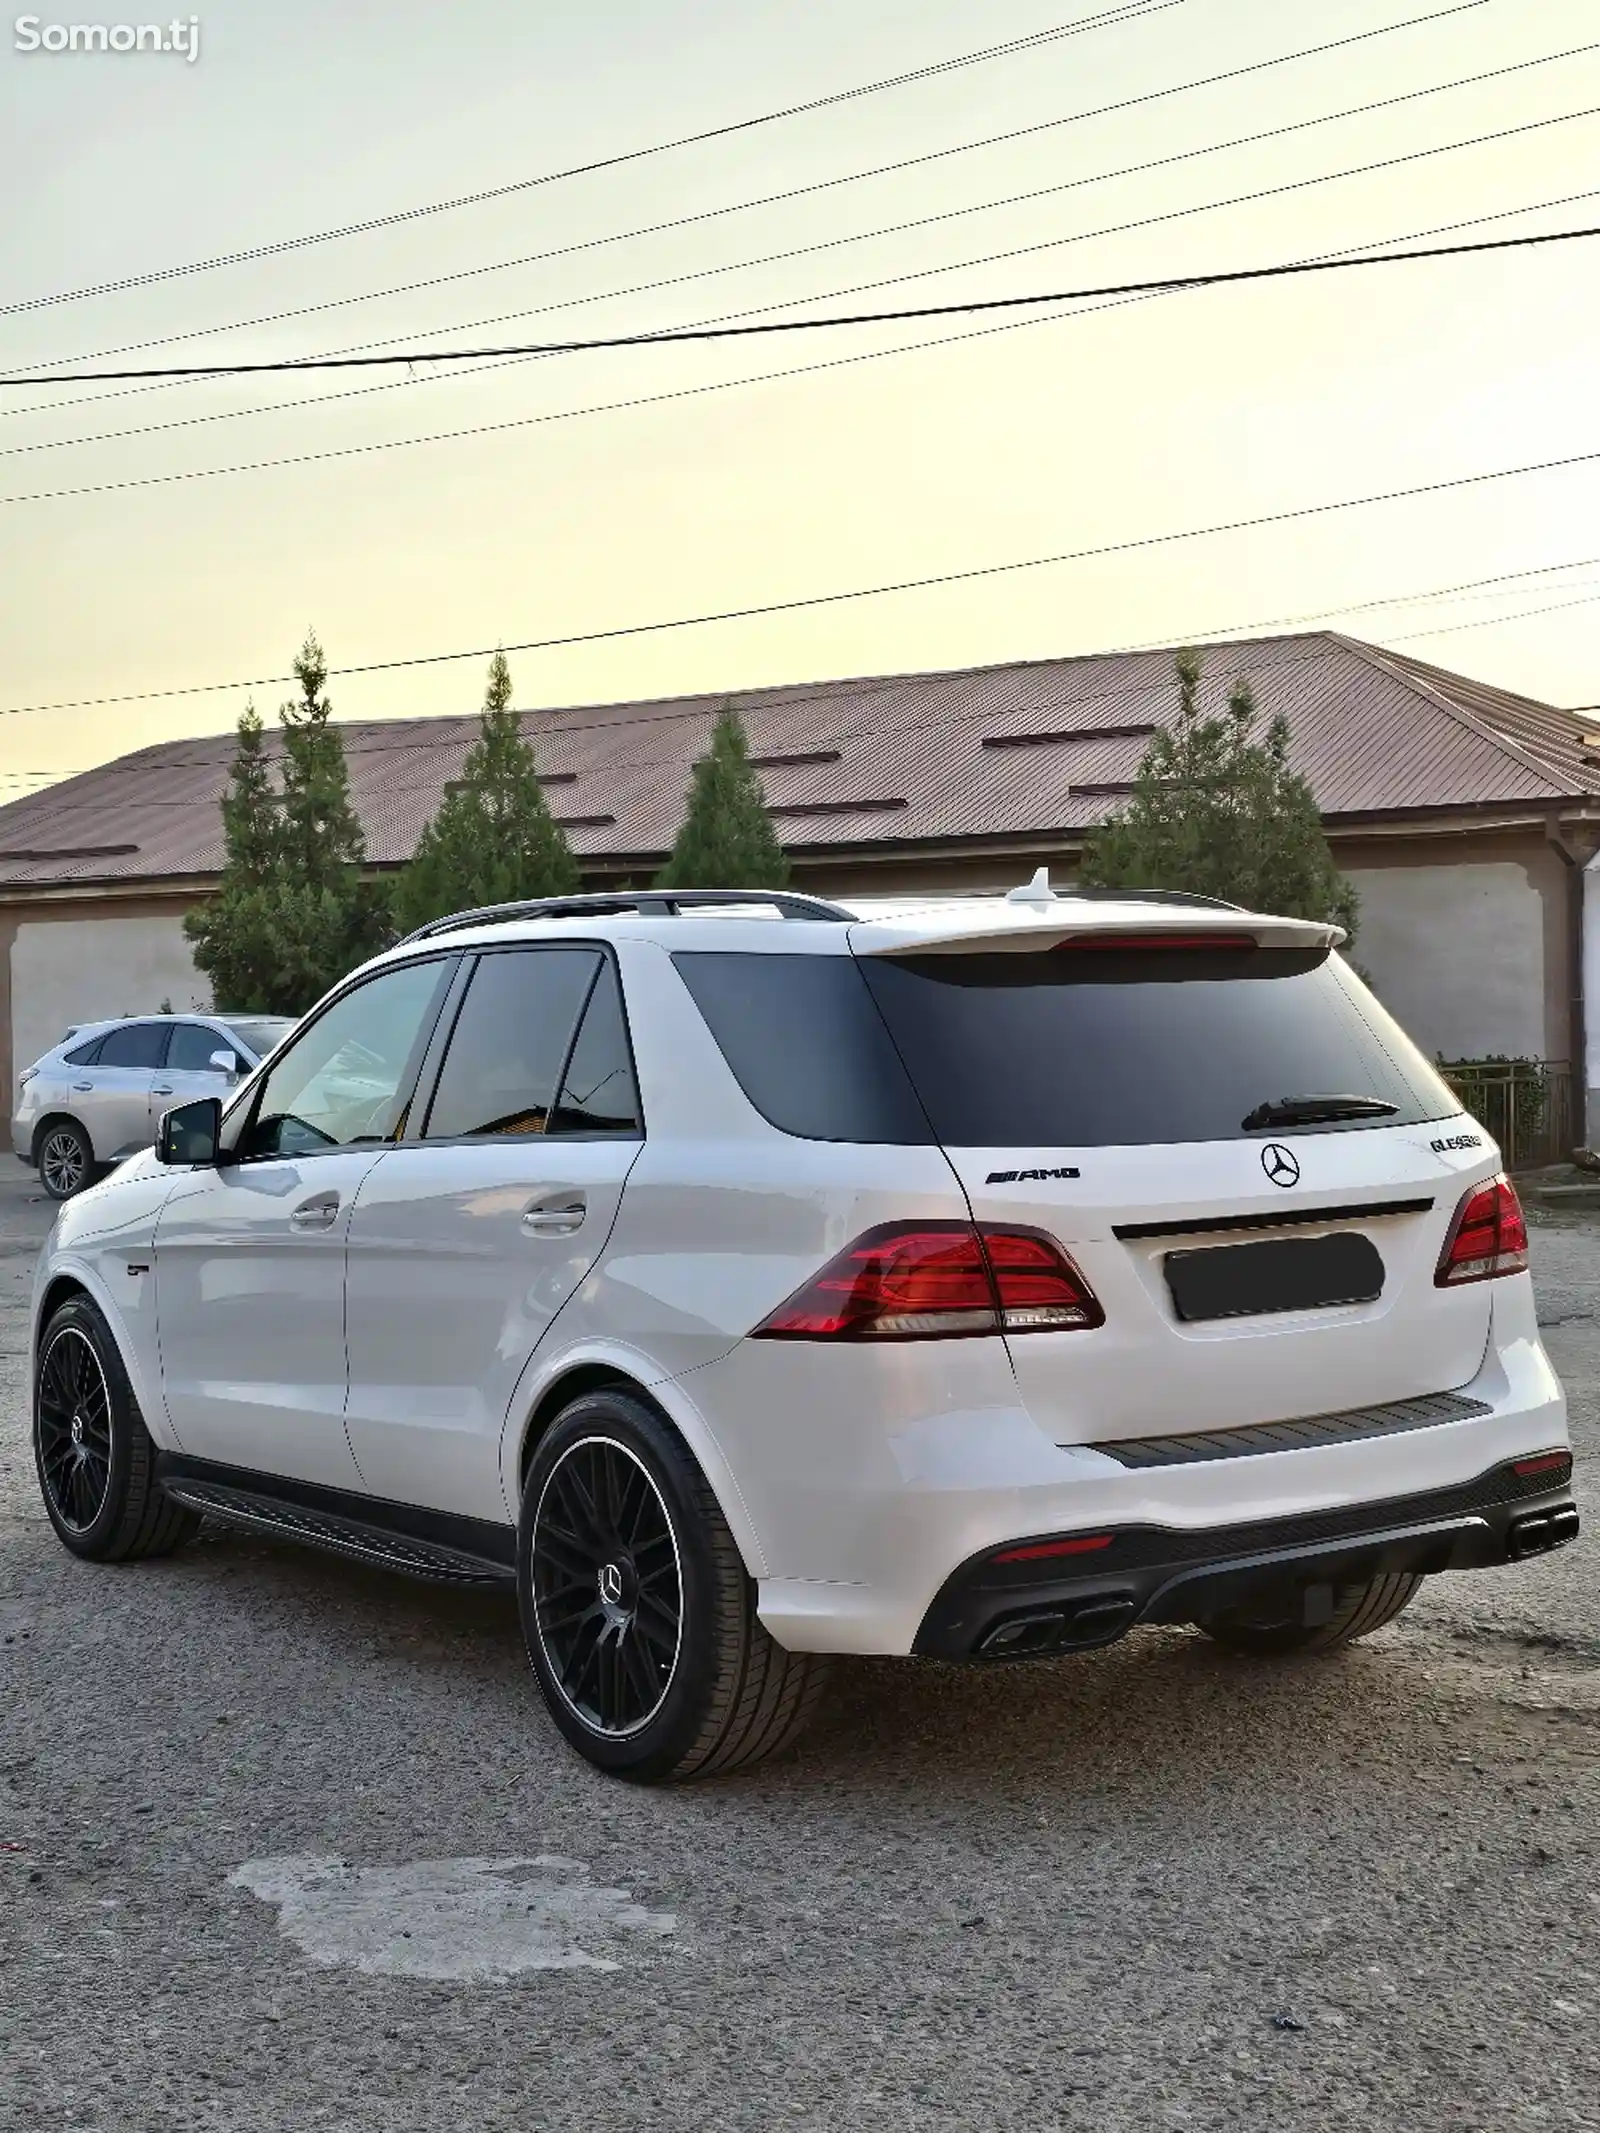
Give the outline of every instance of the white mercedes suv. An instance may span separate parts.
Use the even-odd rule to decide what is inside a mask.
[[[642,1781],[726,1772],[792,1740],[815,1703],[829,1654],[912,1654],[988,1663],[1102,1647],[1140,1623],[1193,1623],[1238,1653],[1325,1652],[1390,1621],[1429,1574],[1520,1561],[1575,1536],[1564,1400],[1537,1333],[1522,1214],[1493,1144],[1337,955],[1337,930],[1177,896],[1054,894],[1040,877],[1011,896],[844,907],[798,896],[654,892],[495,908],[437,922],[351,976],[233,1093],[169,1111],[157,1146],[61,1209],[34,1297],[34,1442],[48,1516],[73,1553],[106,1563],[170,1551],[207,1515],[425,1577],[515,1588],[532,1665],[557,1726],[597,1766]]]

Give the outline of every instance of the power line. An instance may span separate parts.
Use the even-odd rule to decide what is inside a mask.
[[[225,410],[163,423],[142,424],[111,432],[91,433],[87,436],[50,439],[19,446],[0,447],[0,457],[121,440],[221,422],[285,413],[328,403],[476,375],[538,358],[515,356],[502,363],[490,363],[453,373],[432,372],[419,379],[410,377],[293,400],[261,403],[247,408]],[[1020,320],[966,334],[944,335],[817,364],[808,364],[690,388],[554,412],[495,427],[513,428],[581,418],[593,414],[626,410],[682,398],[697,397],[759,383],[777,381],[938,347],[1037,325],[1062,324],[1062,319],[1041,318]],[[1600,196],[1600,187],[1511,208],[1426,227],[1312,256],[1319,259],[1340,259],[1383,245],[1405,244],[1454,231],[1552,209]],[[1293,181],[1289,186],[1268,188],[1126,224],[1080,233],[1059,243],[1082,242],[1163,221],[1185,217],[1258,200],[1284,190],[1297,190],[1390,166],[1386,162],[1301,181]],[[193,471],[170,479],[204,479],[215,473],[258,470],[296,462],[289,460],[257,463],[257,467]],[[1125,303],[1149,300],[1143,295],[1091,306],[1065,317],[1086,317],[1106,308],[1120,308]],[[429,439],[400,440],[358,449],[373,450],[400,448],[406,444],[433,441]],[[128,394],[94,396],[78,402],[47,403],[50,408],[92,404],[92,398],[118,398]],[[1471,140],[1424,152],[1430,155],[1478,144]],[[1154,295],[1182,294],[1182,288],[1154,291]],[[45,411],[12,409],[0,409],[0,414]],[[447,436],[482,434],[480,430],[443,434]],[[163,390],[161,385],[134,389],[144,391]],[[45,492],[52,496],[85,492]],[[1413,158],[1403,157],[1392,160],[1408,161]]]
[[[1208,627],[1188,634],[1181,641],[1197,645],[1251,635],[1259,631],[1286,628],[1348,615],[1417,604],[1479,592],[1485,588],[1502,587],[1531,578],[1600,565],[1600,555],[1463,581],[1419,593],[1346,603],[1315,610]],[[1175,642],[1171,636],[1108,647],[1109,655],[1166,648]]]
[[[1578,599],[1554,603],[1484,618],[1408,632],[1394,638],[1395,642],[1417,641],[1423,638],[1500,625],[1570,608],[1594,604],[1600,595],[1591,593]]]
[[[1182,275],[941,305],[744,325],[706,326],[661,330],[582,341],[447,351],[423,351],[361,356],[335,356],[170,370],[77,374],[67,382],[150,376],[232,376],[530,356],[551,356],[863,326],[1007,310],[1072,301],[1210,287],[1542,246],[1600,236],[1600,225],[1548,233],[1331,260],[1278,263],[1271,266]],[[0,386],[57,382],[0,376]]]
[[[292,238],[47,296],[0,305],[0,317],[46,308],[281,254],[449,212],[748,131],[1027,50],[1096,29],[1136,21],[1184,4],[1187,0],[1144,0],[1144,4],[1119,7],[1036,33],[797,104],[534,177]]]
[[[1060,117],[790,189],[504,261],[250,318],[115,346],[86,356],[58,358],[21,367],[25,371],[57,369],[72,362],[100,362],[120,354],[256,327],[442,286],[451,282],[514,269],[742,213],[1016,140],[1043,131],[1061,128],[1191,92],[1427,24],[1488,4],[1488,0],[1457,0],[1454,5],[1404,21]],[[1125,175],[1151,166],[1139,165],[1110,175]]]
[[[237,463],[219,468],[197,469],[175,474],[148,476],[46,492],[26,492],[0,500],[0,504],[43,501],[180,483],[358,456],[434,443],[461,440],[640,407],[705,396],[722,391],[820,373],[893,356],[1035,326],[1061,323],[1061,318],[1012,319],[1002,324],[953,335],[942,335],[884,350],[873,350],[817,363],[789,366],[776,371],[651,394],[635,395],[621,400],[513,419],[493,424],[476,424],[458,430],[297,455],[282,455],[266,461]],[[1027,250],[1045,249],[1155,223],[1184,219],[1221,208],[1312,188],[1316,186],[1456,152],[1505,137],[1501,132],[1384,159],[1373,163],[1256,190],[1218,202],[1202,203],[1110,229],[1052,241],[1047,245],[1021,248]],[[1063,316],[1082,317],[1097,311],[1152,299],[1147,295],[1120,298]],[[288,406],[315,405],[318,401],[360,396],[361,391],[396,389],[392,386],[364,388],[353,393],[321,395]],[[1421,237],[1499,217],[1489,215],[1410,234]],[[1367,248],[1352,246],[1314,256],[1318,259],[1344,260]],[[485,370],[535,358],[512,356],[505,365],[486,364],[453,375],[472,377]],[[1534,123],[1533,127],[1508,129],[1513,133],[1565,122],[1562,117]],[[1151,293],[1161,295],[1181,294],[1188,284]],[[1378,240],[1383,243],[1408,242],[1407,238]],[[437,382],[436,375],[421,382]]]
[[[518,654],[642,636],[830,606],[1139,551],[1473,487],[1600,462],[1598,450],[1231,520],[1099,544],[1078,550],[738,608],[519,642],[387,660],[329,669],[330,677],[340,678],[490,658],[496,651]],[[294,677],[277,674],[102,697],[0,708],[0,717],[83,709],[282,685]]]
[[[844,236],[729,263],[451,325],[423,330],[423,337],[431,340],[448,333],[477,331],[514,320],[709,279],[929,227],[1196,160],[1335,123],[1600,50],[1600,41],[1365,103],[1334,112],[1125,166]],[[330,358],[395,347],[412,335],[385,337],[328,351]],[[708,325],[768,313],[818,299],[807,298],[757,306],[697,324]],[[56,363],[27,365],[13,375],[18,381],[46,368],[59,373],[60,358]],[[189,371],[136,373],[185,379]],[[57,374],[41,383],[73,382]],[[861,285],[868,288],[888,285],[879,281]]]

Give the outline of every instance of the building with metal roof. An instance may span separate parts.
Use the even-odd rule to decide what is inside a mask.
[[[523,713],[552,808],[594,887],[646,882],[672,845],[693,768],[722,705],[738,707],[798,886],[820,891],[1005,888],[1044,864],[1069,877],[1085,835],[1127,796],[1152,734],[1177,714],[1173,650],[1158,649]],[[1290,721],[1292,762],[1314,789],[1338,858],[1363,897],[1357,960],[1429,1053],[1452,1059],[1507,1053],[1561,1063],[1584,1055],[1583,910],[1588,865],[1600,843],[1600,728],[1580,716],[1332,632],[1317,632],[1208,646],[1201,704],[1220,707],[1236,677],[1249,680],[1261,711]],[[230,735],[152,745],[0,808],[0,1034],[18,1070],[77,1019],[205,1000],[181,931],[182,914],[214,886],[224,857],[219,807],[234,749]],[[477,732],[477,715],[343,724],[352,791],[376,870],[401,866],[461,766]]]

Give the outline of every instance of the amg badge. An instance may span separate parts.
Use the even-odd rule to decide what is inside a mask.
[[[990,1185],[1005,1183],[1078,1179],[1081,1175],[1080,1169],[1072,1167],[1055,1167],[996,1171],[989,1173],[985,1183]]]

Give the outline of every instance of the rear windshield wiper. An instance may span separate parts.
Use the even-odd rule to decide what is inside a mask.
[[[1346,1119],[1390,1117],[1398,1114],[1399,1105],[1384,1100],[1356,1095],[1327,1095],[1309,1094],[1263,1102],[1240,1122],[1242,1131],[1330,1122]]]

